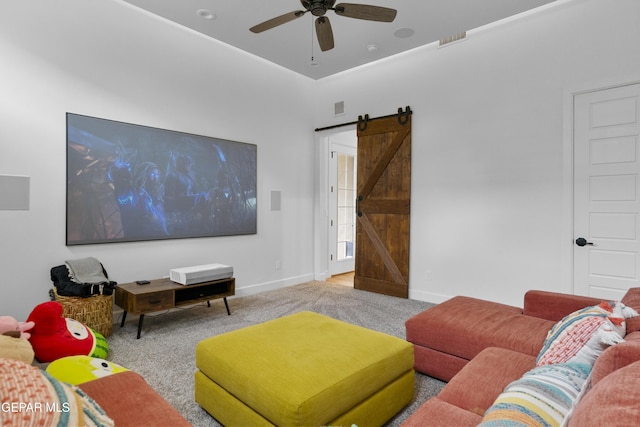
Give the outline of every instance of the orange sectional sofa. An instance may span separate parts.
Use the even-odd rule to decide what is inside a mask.
[[[132,371],[126,371],[87,382],[77,386],[96,402],[114,422],[115,426],[119,427],[158,426],[187,427],[192,425],[184,417],[154,390],[147,383],[140,375]]]
[[[402,427],[453,426],[475,426],[483,422],[483,416],[506,387],[536,367],[536,359],[551,328],[567,315],[585,307],[599,305],[600,299],[551,292],[533,290],[526,293],[523,308],[505,305],[473,298],[458,296],[418,314],[406,321],[406,336],[408,341],[414,344],[415,370],[449,382],[438,395],[427,401],[404,423]],[[570,426],[593,425],[625,426],[637,423],[640,418],[640,329],[640,317],[634,317],[626,320],[625,342],[608,347],[596,360],[584,392],[568,418]],[[631,288],[622,300],[624,304],[640,312],[640,288]]]

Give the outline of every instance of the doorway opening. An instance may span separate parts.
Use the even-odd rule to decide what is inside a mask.
[[[335,256],[337,261],[352,261],[354,254],[355,228],[356,224],[355,217],[355,188],[356,183],[355,166],[355,155],[340,152],[336,153],[337,161],[337,165],[336,203],[337,207],[335,228],[336,240]]]
[[[355,210],[356,204],[357,148],[357,136],[354,129],[333,134],[329,138],[329,187],[327,192],[329,199],[328,244],[329,276],[342,284],[349,284],[353,287],[353,274],[355,266],[355,257],[356,214]]]
[[[353,287],[354,283],[354,278],[355,272],[351,271],[346,273],[334,275],[328,278],[327,282],[341,285],[346,286]]]

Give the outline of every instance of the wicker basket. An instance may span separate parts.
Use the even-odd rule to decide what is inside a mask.
[[[95,295],[86,298],[58,295],[55,286],[53,289],[53,295],[56,301],[60,302],[63,307],[63,316],[69,318],[76,320],[85,324],[91,328],[101,333],[105,338],[111,335],[113,318],[112,312],[113,310],[113,300],[111,295]]]

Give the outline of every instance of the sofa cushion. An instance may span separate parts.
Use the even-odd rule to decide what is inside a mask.
[[[583,363],[562,363],[537,367],[526,373],[519,379],[508,385],[484,415],[483,422],[479,425],[485,427],[517,424],[535,426],[533,425],[560,426],[563,422],[578,399],[591,370],[591,365]]]
[[[109,418],[101,407],[81,390],[74,386],[68,385],[57,380],[45,372],[33,366],[21,361],[10,359],[0,359],[0,393],[2,404],[0,412],[0,425],[11,426],[15,425],[70,426],[113,426],[115,422]]]
[[[614,302],[612,307],[609,303],[604,302],[599,305],[585,308],[570,314],[554,325],[548,334],[537,358],[537,365],[542,366],[547,364],[560,363],[572,361],[593,364],[601,352],[609,346],[624,341],[623,336],[625,332],[625,327],[621,304]]]
[[[640,332],[638,331],[627,335],[624,342],[612,346],[603,351],[596,361],[594,365],[591,377],[591,384],[594,385],[611,373],[630,364],[640,360]]]
[[[437,396],[442,400],[482,416],[508,384],[519,378],[525,373],[535,367],[535,356],[528,355],[510,350],[494,347],[489,347],[481,352],[468,363],[441,391]]]
[[[524,300],[523,313],[528,316],[538,317],[556,322],[573,312],[587,307],[596,305],[600,303],[601,299],[562,293],[537,290],[530,290],[525,293]]]
[[[469,360],[470,360],[486,347],[500,347],[536,356],[540,350],[548,331],[554,325],[553,321],[522,315],[522,309],[508,305],[462,296],[457,296],[415,315],[406,322],[406,339],[414,344],[426,347]]]
[[[640,375],[640,360],[616,371],[604,378],[585,394],[568,419],[567,427],[597,426],[620,427],[637,426],[640,419]]]
[[[154,390],[147,383],[139,374],[133,371],[126,371],[84,383],[78,386],[82,390],[99,404],[112,419],[117,427],[161,426],[186,427],[191,425],[186,419]]]
[[[632,308],[640,313],[640,286],[635,288],[630,288],[622,299],[621,302],[627,306]],[[627,334],[636,331],[640,331],[640,316],[636,316],[628,319],[627,318],[626,327]]]
[[[448,382],[469,362],[469,360],[437,350],[418,345],[414,345],[414,369],[429,376]]]
[[[477,426],[482,420],[482,416],[469,412],[442,400],[437,397],[433,397],[419,407],[402,425],[402,427],[441,427],[446,426],[467,427],[465,426],[473,427]]]

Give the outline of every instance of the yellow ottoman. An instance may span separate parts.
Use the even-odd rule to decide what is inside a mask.
[[[195,401],[226,427],[267,425],[288,426],[356,425],[360,427],[382,425],[412,400],[414,391],[413,346],[402,339],[343,322],[311,312],[302,312],[206,339],[198,343],[196,349]]]

